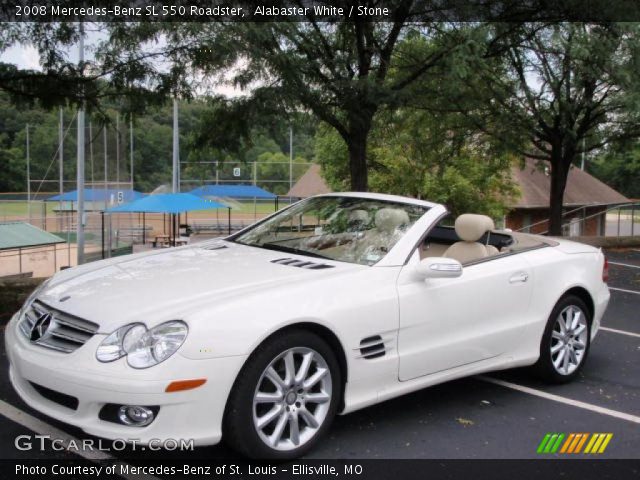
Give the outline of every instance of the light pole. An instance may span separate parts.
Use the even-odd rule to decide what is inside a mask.
[[[27,200],[28,220],[31,224],[31,198],[30,175],[30,145],[29,128],[29,124],[26,124],[26,165],[27,187],[27,194],[28,198]]]
[[[59,207],[60,229],[62,232],[63,220],[63,203],[62,196],[64,192],[64,123],[64,116],[63,109],[60,107],[59,116],[59,183],[59,192],[60,198]]]
[[[174,98],[173,105],[173,154],[172,177],[172,192],[177,194],[180,190],[180,175],[179,168],[180,170],[179,155],[179,130],[178,107],[178,102],[177,98]]]
[[[76,241],[77,245],[77,264],[80,265],[84,263],[84,245],[85,241],[84,236],[85,219],[84,202],[85,174],[85,136],[84,127],[85,123],[84,100],[78,110],[77,127],[77,192],[78,196],[77,201],[77,230],[76,228],[77,237]],[[79,51],[79,64],[82,75],[84,59],[84,27],[81,21],[80,26]]]
[[[289,163],[289,193],[292,189],[293,185],[293,128],[290,124],[289,133],[289,144],[290,148]],[[289,202],[291,205],[291,196],[289,196]]]

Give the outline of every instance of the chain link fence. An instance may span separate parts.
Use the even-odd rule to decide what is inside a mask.
[[[309,163],[293,162],[254,162],[247,164],[228,162],[200,162],[195,170],[193,163],[183,167],[180,190],[187,192],[204,185],[255,185],[277,195],[276,199],[222,197],[215,199],[229,208],[184,213],[178,217],[176,228],[183,243],[224,235],[248,226],[297,200],[287,197],[290,188],[310,167]],[[38,192],[0,193],[0,222],[26,222],[61,238],[65,242],[58,245],[0,252],[0,277],[16,275],[50,276],[56,271],[76,265],[77,255],[77,201],[50,201],[58,192]],[[114,214],[104,213],[108,208],[123,203],[132,186],[129,182],[96,182],[85,185],[87,189],[107,190],[110,194],[98,200],[85,200],[85,261],[87,262],[168,245],[164,239],[172,233],[171,215],[162,214],[122,213]],[[166,186],[157,189],[156,193],[169,192],[171,187]],[[65,189],[71,191],[74,187],[65,183]]]

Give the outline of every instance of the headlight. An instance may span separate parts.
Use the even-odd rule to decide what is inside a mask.
[[[141,324],[129,324],[122,327],[112,333],[102,341],[97,350],[96,355],[98,360],[102,362],[110,362],[118,359],[125,355],[126,355],[124,340],[130,330],[140,328],[145,332],[147,331],[145,326]]]
[[[96,356],[99,361],[108,362],[116,360],[126,355],[128,364],[134,368],[147,368],[155,365],[167,359],[177,351],[186,338],[188,331],[187,325],[181,321],[170,321],[161,324],[149,330],[142,324],[131,324],[121,327],[102,341],[97,350]]]

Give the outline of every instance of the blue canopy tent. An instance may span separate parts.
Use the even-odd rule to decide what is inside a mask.
[[[144,237],[145,217],[145,213],[160,213],[172,215],[173,220],[172,225],[172,232],[173,238],[171,242],[175,246],[176,233],[175,222],[176,216],[190,211],[207,210],[222,208],[228,208],[228,221],[229,235],[231,232],[230,207],[224,204],[201,198],[188,193],[168,193],[162,194],[150,195],[132,202],[107,209],[106,213],[143,213],[143,242],[145,241]]]
[[[196,188],[189,193],[200,197],[207,196],[219,197],[244,198],[277,199],[276,195],[261,188],[254,185],[216,185],[206,185]]]
[[[205,185],[194,189],[189,193],[201,197],[210,197],[223,198],[225,197],[237,199],[254,199],[254,204],[257,199],[265,200],[273,198],[275,211],[278,211],[278,196],[255,185],[217,184],[213,185]]]
[[[145,197],[145,194],[134,190],[123,190],[96,188],[88,188],[84,190],[84,200],[88,202],[120,201],[129,202]],[[75,190],[50,197],[45,201],[63,201],[78,202],[78,190]]]
[[[125,190],[98,188],[85,188],[84,192],[85,210],[91,210],[96,211],[105,209],[108,203],[115,203],[130,202],[144,197],[146,194],[133,190]],[[67,221],[72,225],[72,217],[74,210],[74,203],[78,203],[78,189],[49,197],[44,202],[60,202],[60,207],[54,210],[59,216],[61,220],[67,215]],[[69,202],[69,208],[63,208],[62,202]],[[45,211],[45,222],[46,220],[46,208]]]

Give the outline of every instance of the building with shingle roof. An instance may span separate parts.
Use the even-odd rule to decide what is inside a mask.
[[[585,171],[572,167],[569,173],[564,197],[565,221],[569,226],[566,235],[602,235],[604,231],[606,210],[612,206],[629,203],[629,199]],[[515,164],[512,168],[512,177],[519,187],[521,195],[510,201],[511,210],[504,220],[505,227],[515,230],[529,231],[533,233],[543,233],[547,231],[547,221],[549,215],[550,178],[548,165],[533,159],[525,159],[524,166]],[[320,166],[314,164],[307,171],[293,186],[287,196],[305,198],[314,195],[332,192],[322,177]],[[588,218],[583,223],[582,218]]]

